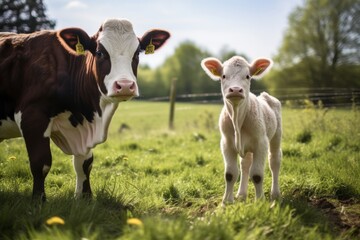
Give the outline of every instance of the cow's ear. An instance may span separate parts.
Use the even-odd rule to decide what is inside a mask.
[[[161,47],[168,39],[170,37],[170,33],[164,30],[154,29],[145,33],[140,39],[140,46],[141,50],[145,50],[146,55],[147,54],[150,54]]]
[[[86,54],[85,53],[85,51],[88,50],[93,53],[95,52],[96,48],[96,40],[92,38],[90,38],[86,32],[81,29],[77,28],[67,28],[61,30],[57,32],[57,36],[59,40],[63,47],[67,49],[71,54],[80,55]]]
[[[211,58],[206,58],[201,61],[201,65],[206,74],[212,79],[216,81],[220,80],[220,79],[222,75],[223,67],[221,62],[216,58],[210,57]]]
[[[263,58],[258,58],[251,64],[250,69],[250,73],[253,79],[259,79],[265,75],[266,73],[271,67],[273,63],[271,59]]]

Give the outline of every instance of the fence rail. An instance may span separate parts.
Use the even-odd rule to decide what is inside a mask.
[[[308,100],[314,103],[321,101],[324,106],[331,107],[341,107],[360,106],[360,88],[284,88],[280,89],[271,89],[267,91],[272,95],[276,97],[284,104],[288,104],[294,107],[302,107],[307,99]],[[180,94],[176,96],[176,101],[180,102],[213,103],[222,103],[222,97],[221,93],[193,93],[191,94]],[[162,96],[164,97],[146,98],[142,98],[142,100],[155,101],[169,101],[170,97],[168,96]],[[252,92],[257,95],[265,90],[253,90]]]

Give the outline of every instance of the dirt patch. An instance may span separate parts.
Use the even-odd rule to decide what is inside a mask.
[[[319,198],[315,197],[309,198],[309,203],[314,207],[315,207],[325,214],[329,220],[337,230],[343,233],[344,231],[351,233],[351,236],[360,238],[360,201],[352,198],[345,200],[340,200],[331,198],[323,197]]]

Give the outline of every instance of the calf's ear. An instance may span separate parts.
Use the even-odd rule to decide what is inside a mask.
[[[76,55],[84,55],[86,50],[90,51],[90,52],[94,53],[96,49],[96,42],[94,38],[90,38],[86,32],[81,29],[77,28],[67,28],[61,30],[57,32],[57,36],[60,42],[64,48],[68,50],[69,53]]]
[[[267,72],[272,66],[273,63],[271,59],[263,58],[258,58],[251,64],[250,69],[250,75],[255,79],[259,79],[264,76]]]
[[[169,38],[170,37],[170,33],[164,30],[154,29],[145,33],[140,39],[140,46],[141,50],[145,50],[146,55],[147,54],[150,54],[161,47]]]
[[[222,64],[217,58],[209,57],[210,58],[206,58],[201,61],[201,65],[203,69],[208,76],[215,81],[217,81],[221,79],[223,68]]]

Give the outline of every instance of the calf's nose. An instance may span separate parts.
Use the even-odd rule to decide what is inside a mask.
[[[119,81],[115,81],[113,86],[114,90],[114,92],[118,95],[134,95],[136,90],[136,85],[134,81],[126,80],[117,80]]]
[[[243,88],[237,87],[230,87],[229,90],[230,93],[243,93]]]

